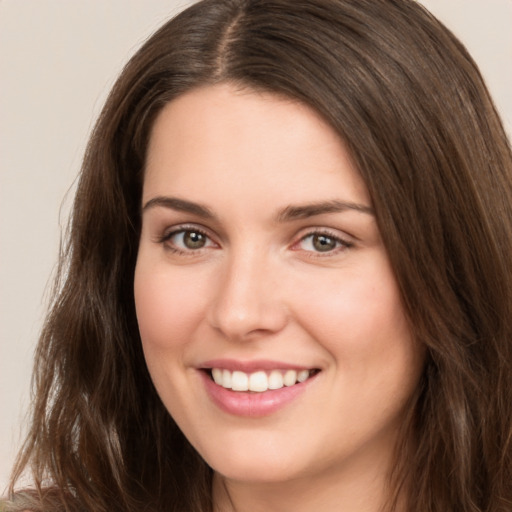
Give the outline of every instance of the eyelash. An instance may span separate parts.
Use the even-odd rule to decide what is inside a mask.
[[[293,249],[308,239],[314,239],[314,237],[324,237],[334,242],[336,245],[333,249],[322,252],[313,250],[305,251],[311,257],[330,257],[353,247],[353,243],[327,230],[321,229],[323,230],[314,230],[301,237],[299,241],[293,244]],[[300,250],[299,248],[294,250]]]
[[[295,248],[310,238],[319,237],[324,237],[332,241],[337,245],[331,250],[323,251],[308,250],[304,251],[310,257],[328,257],[351,248],[355,245],[354,244],[327,230],[322,230],[318,229],[309,232],[301,237],[299,240],[292,245],[292,250],[300,250],[300,248]],[[182,249],[173,244],[168,243],[173,237],[179,234],[194,233],[204,236],[211,244],[212,240],[206,231],[195,226],[179,226],[168,233],[167,232],[157,239],[157,242],[165,246],[165,249],[177,254],[185,255],[200,254],[205,247],[201,247],[197,249]]]
[[[164,235],[158,238],[157,242],[164,245],[165,249],[177,254],[187,255],[196,254],[200,252],[204,248],[192,249],[182,249],[171,243],[168,243],[173,237],[179,234],[194,233],[201,235],[211,242],[211,238],[206,231],[202,229],[195,226],[188,226],[179,226],[169,232],[164,233]]]

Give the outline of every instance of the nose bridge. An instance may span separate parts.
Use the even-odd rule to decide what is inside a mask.
[[[275,332],[281,329],[286,322],[286,312],[280,296],[276,275],[277,271],[275,263],[267,252],[256,247],[245,247],[241,250],[233,250],[226,256],[218,283],[218,289],[211,307],[211,324],[222,332],[227,337],[235,339],[243,339],[251,335]]]

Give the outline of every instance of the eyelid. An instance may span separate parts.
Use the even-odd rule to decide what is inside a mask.
[[[354,246],[354,238],[348,235],[342,235],[339,231],[324,227],[311,227],[306,230],[302,230],[297,236],[291,247],[292,250],[302,250],[303,252],[308,253],[314,257],[325,257],[332,256],[351,248]],[[323,251],[305,250],[297,247],[308,238],[314,236],[325,236],[334,240],[339,244],[339,246],[329,251],[321,252]]]
[[[311,226],[303,229],[294,237],[294,240],[290,246],[291,250],[306,252],[311,257],[326,257],[333,256],[337,254],[353,247],[355,237],[339,231],[338,229]],[[185,223],[166,227],[161,235],[156,236],[154,240],[156,243],[163,244],[166,248],[175,252],[192,255],[201,253],[203,250],[211,248],[212,245],[219,247],[218,237],[210,232],[212,231],[200,224],[192,223]],[[203,247],[196,249],[183,249],[168,242],[174,235],[188,231],[197,232],[205,236],[210,243],[207,247]],[[309,237],[314,236],[325,236],[336,241],[338,246],[331,250],[325,251],[306,250],[299,246]]]
[[[163,234],[159,235],[155,238],[155,242],[163,245],[168,249],[179,253],[194,254],[200,253],[204,249],[208,249],[210,246],[197,249],[184,249],[174,246],[169,243],[170,239],[177,234],[189,231],[199,233],[203,235],[215,246],[219,246],[219,244],[212,235],[210,230],[198,224],[184,223],[186,224],[180,224],[167,227],[163,232]]]

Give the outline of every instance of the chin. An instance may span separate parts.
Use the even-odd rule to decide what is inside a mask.
[[[224,449],[208,454],[204,457],[206,461],[215,472],[227,479],[238,481],[256,483],[277,483],[292,480],[301,476],[307,469],[298,464],[299,460],[305,461],[298,451],[289,455],[283,449],[269,447],[265,449],[255,446],[253,450],[239,449],[227,450],[224,445]]]
[[[226,479],[233,481],[255,484],[276,484],[293,480],[301,476],[301,472],[285,464],[274,464],[267,461],[261,463],[252,461],[240,461],[240,463],[234,462],[226,464],[220,464],[216,467],[212,467],[214,471]]]

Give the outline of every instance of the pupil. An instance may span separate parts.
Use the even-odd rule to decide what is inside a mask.
[[[187,231],[184,236],[184,244],[190,249],[195,249],[202,248],[205,244],[205,236],[199,232]]]
[[[320,252],[325,252],[335,249],[336,243],[334,239],[330,237],[323,235],[315,235],[313,239],[313,244],[316,250]]]

